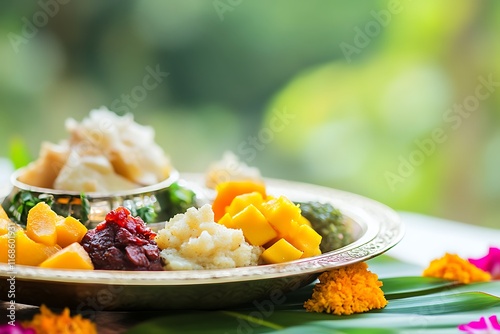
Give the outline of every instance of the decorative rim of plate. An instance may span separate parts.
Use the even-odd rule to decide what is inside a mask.
[[[167,188],[179,179],[179,172],[174,169],[170,171],[168,178],[158,183],[152,185],[135,188],[130,190],[114,191],[108,193],[100,192],[85,192],[86,196],[91,199],[97,199],[113,197],[124,197],[153,192]],[[59,195],[80,196],[81,192],[52,189],[34,186],[24,183],[18,180],[19,177],[25,169],[25,167],[18,169],[12,173],[10,180],[13,187],[21,190],[40,193]]]
[[[356,241],[339,249],[321,254],[317,256],[284,263],[224,269],[165,271],[157,271],[153,272],[141,271],[78,270],[48,269],[28,266],[16,265],[13,270],[6,264],[0,264],[0,277],[5,277],[12,274],[18,279],[22,280],[85,284],[151,285],[162,286],[214,284],[280,278],[302,274],[313,274],[358,262],[365,261],[383,253],[397,244],[402,238],[404,234],[404,227],[398,214],[392,209],[378,202],[356,194],[316,185],[275,179],[264,179],[270,194],[283,194],[295,201],[314,200],[329,202],[337,208],[346,216],[355,221],[364,230],[362,235]],[[200,174],[182,174],[181,179],[191,182],[203,180]]]

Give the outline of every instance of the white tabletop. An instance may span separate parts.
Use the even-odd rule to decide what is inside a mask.
[[[490,246],[500,247],[500,229],[491,229],[428,216],[414,213],[404,212],[399,212],[405,226],[406,232],[402,241],[392,249],[387,252],[387,254],[406,262],[417,264],[425,267],[433,259],[443,256],[446,252],[451,253],[455,253],[464,258],[470,258],[481,257],[487,254]]]

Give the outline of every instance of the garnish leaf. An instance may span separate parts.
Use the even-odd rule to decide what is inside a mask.
[[[40,202],[44,202],[51,206],[53,205],[54,199],[52,195],[46,194],[40,194],[37,198],[32,192],[28,191],[21,191],[16,194],[12,198],[10,207],[8,208],[8,212],[12,219],[16,222],[23,226],[25,226],[27,219],[28,213],[34,206]]]
[[[422,270],[421,266],[401,261],[390,256],[385,254],[383,254],[367,261],[369,266],[369,270],[377,274],[379,278],[383,280],[387,278],[394,277],[400,277],[419,276],[422,274]]]
[[[162,203],[161,205],[164,210],[165,216],[166,214],[165,221],[171,218],[177,214],[186,212],[188,208],[196,206],[196,193],[187,187],[183,186],[177,182],[175,182],[169,186],[167,190],[163,192],[158,195],[158,201]]]
[[[437,332],[457,332],[457,327],[461,324],[478,319],[483,316],[500,313],[500,298],[495,295],[500,293],[500,281],[458,285],[454,282],[422,277],[400,277],[381,280],[384,284],[383,289],[392,298],[385,309],[347,316],[338,316],[322,313],[309,313],[304,310],[303,304],[312,294],[313,284],[307,286],[285,295],[284,303],[271,305],[264,302],[244,307],[236,308],[230,312],[220,311],[192,312],[175,312],[157,319],[145,322],[132,329],[128,333],[220,333],[281,333],[285,334],[314,333],[398,333],[402,330],[406,333]],[[390,268],[392,262],[395,267],[399,267],[401,262],[382,259],[384,269],[377,273],[381,276],[394,270]]]
[[[216,311],[214,312],[199,312],[177,313],[150,321],[133,328],[126,333],[131,334],[141,334],[145,333],[152,334],[158,334],[181,333],[185,334],[196,333],[212,334],[231,333],[255,333],[253,334],[273,332],[278,329],[272,328],[257,323],[252,320],[241,318],[231,312]]]
[[[392,299],[408,297],[426,294],[447,288],[458,284],[457,282],[438,278],[415,276],[408,277],[395,277],[382,279],[383,284],[382,289],[387,299]]]
[[[81,203],[81,208],[80,215],[81,215],[80,219],[83,224],[85,224],[88,222],[90,213],[90,203],[86,194],[82,192],[80,195]]]
[[[146,224],[155,222],[157,217],[157,214],[155,210],[154,205],[149,205],[137,209],[136,215],[140,217]]]
[[[424,315],[442,314],[464,312],[485,309],[491,307],[500,306],[500,298],[492,295],[481,292],[462,292],[464,293],[447,294],[436,294],[391,300],[385,309],[375,312],[394,313],[410,313]]]

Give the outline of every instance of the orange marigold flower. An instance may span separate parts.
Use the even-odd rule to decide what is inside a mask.
[[[311,299],[305,302],[304,307],[309,312],[324,312],[339,315],[346,315],[365,312],[374,309],[381,309],[387,305],[387,301],[381,288],[382,282],[378,280],[378,276],[368,270],[368,265],[362,262],[332,270],[321,274],[319,278],[320,283],[315,285]]]
[[[473,282],[491,281],[491,275],[487,272],[483,271],[464,259],[455,254],[446,253],[442,258],[433,260],[423,272],[423,276],[430,277],[434,277],[457,281],[466,284]]]
[[[66,307],[61,314],[54,313],[43,304],[40,308],[40,314],[35,315],[31,321],[25,322],[22,323],[23,327],[34,329],[37,334],[97,334],[96,325],[89,320],[82,318],[81,314],[73,317],[70,316],[70,310]]]

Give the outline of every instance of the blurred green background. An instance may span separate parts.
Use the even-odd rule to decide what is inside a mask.
[[[180,171],[203,171],[226,150],[232,150],[247,164],[259,167],[265,176],[309,182],[351,191],[376,199],[396,209],[414,211],[484,226],[500,227],[500,61],[500,2],[492,0],[348,1],[310,0],[161,0],[117,1],[40,0],[36,1],[1,1],[0,11],[0,156],[9,157],[16,145],[26,146],[32,159],[36,158],[42,140],[56,142],[67,137],[63,121],[70,116],[80,121],[92,109],[104,105],[118,113],[131,112],[139,123],[153,126],[159,142]]]

